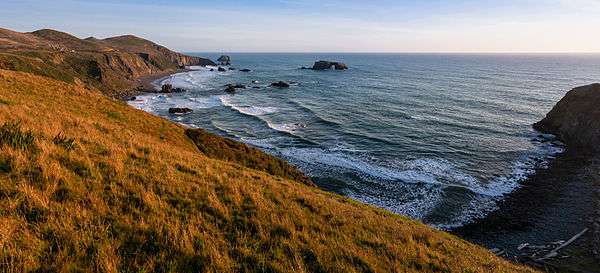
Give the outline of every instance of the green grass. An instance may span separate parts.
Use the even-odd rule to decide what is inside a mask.
[[[75,78],[73,74],[61,68],[51,64],[49,64],[44,60],[48,61],[52,58],[50,54],[40,52],[36,54],[38,57],[23,56],[9,53],[0,53],[0,69],[4,69],[29,73],[42,76],[48,77],[69,83],[73,83]],[[31,55],[28,51],[26,55]],[[25,54],[20,52],[17,54]]]
[[[5,105],[6,105],[10,106],[16,104],[13,101],[1,98],[0,99],[0,104]]]

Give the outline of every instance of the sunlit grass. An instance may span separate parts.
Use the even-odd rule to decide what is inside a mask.
[[[286,163],[252,148],[199,131],[187,131],[182,126],[131,108],[121,102],[106,98],[98,92],[37,76],[0,70],[0,88],[3,98],[14,103],[0,106],[1,141],[0,150],[0,272],[359,272],[532,272],[532,270],[502,260],[483,249],[409,219],[318,189]]]

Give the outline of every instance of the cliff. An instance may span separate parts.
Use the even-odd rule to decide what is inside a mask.
[[[475,245],[412,220],[316,188],[300,173],[286,163],[241,144],[196,130],[189,130],[177,124],[132,108],[120,101],[108,98],[95,89],[28,73],[0,70],[0,265],[8,272],[340,272],[535,272],[529,268],[512,264]]]
[[[215,65],[208,59],[180,54],[147,40],[130,35],[101,39],[91,38],[81,39],[60,31],[45,29],[27,33],[21,33],[5,29],[0,29],[0,68],[26,72],[49,77],[72,83],[80,83],[102,90],[105,94],[116,97],[127,95],[140,86],[138,78],[159,73],[172,72],[185,66],[197,66]]]
[[[575,149],[584,152],[600,152],[600,84],[593,84],[585,86],[578,87],[568,92],[547,115],[544,119],[534,125],[535,129],[545,133],[555,134],[560,139],[566,143],[570,149]]]

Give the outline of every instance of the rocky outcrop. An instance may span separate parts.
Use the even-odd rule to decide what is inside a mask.
[[[280,88],[289,88],[290,86],[291,85],[283,81],[278,81],[280,82],[275,82],[270,85],[270,86]]]
[[[218,71],[221,72],[226,72],[227,70],[226,69],[222,67],[218,67]]]
[[[593,84],[576,88],[568,92],[547,115],[544,119],[534,125],[535,129],[544,133],[554,134],[571,148],[583,151],[596,152],[600,152],[600,84]]]
[[[236,92],[236,88],[235,87],[230,85],[229,87],[228,85],[224,91],[228,93],[234,93]]]
[[[217,61],[220,63],[218,64],[225,65],[230,65],[231,60],[230,56],[224,55],[223,55],[219,57]]]
[[[345,64],[340,62],[324,61],[316,61],[312,68],[314,70],[328,70],[334,68],[332,69],[339,70],[344,70],[348,69],[348,66]]]
[[[161,88],[161,92],[164,93],[178,93],[187,91],[184,88],[174,87],[170,84],[163,84]]]
[[[193,110],[189,108],[169,108],[169,113],[174,114],[182,114],[191,113]]]
[[[247,87],[245,85],[241,84],[227,84],[226,87],[225,92],[230,93],[235,93],[236,91],[236,89],[246,89]]]

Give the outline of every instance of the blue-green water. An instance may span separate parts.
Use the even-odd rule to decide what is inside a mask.
[[[231,54],[234,67],[252,69],[249,73],[236,71],[212,72],[205,68],[172,76],[162,81],[186,88],[189,92],[166,95],[151,94],[138,97],[131,105],[192,127],[198,127],[248,143],[287,160],[312,177],[320,187],[402,214],[410,216],[441,228],[458,226],[484,215],[495,208],[495,203],[514,189],[537,168],[546,166],[549,160],[563,149],[558,143],[544,140],[531,128],[531,124],[541,119],[568,90],[576,86],[600,81],[600,55],[469,55],[447,54]],[[351,67],[346,71],[315,71],[297,69],[321,59],[343,61]],[[240,83],[250,87],[231,95],[225,94],[223,84]],[[190,107],[195,112],[182,116],[168,115],[168,107]],[[269,83],[280,80],[298,82],[288,89],[268,88]],[[216,59],[216,54],[197,54]]]

